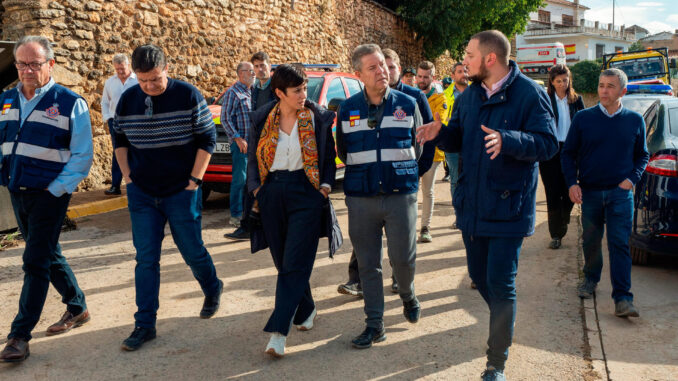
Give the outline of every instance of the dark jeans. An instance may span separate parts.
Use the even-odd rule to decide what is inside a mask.
[[[65,194],[57,198],[47,191],[41,191],[33,193],[11,193],[11,199],[18,226],[26,243],[23,258],[24,281],[19,302],[19,311],[12,324],[8,338],[16,337],[28,340],[32,339],[31,332],[39,320],[46,298],[50,282],[62,297],[62,302],[67,305],[67,310],[76,315],[82,313],[86,308],[85,298],[69,265],[61,252],[61,248],[58,242],[61,230],[71,195]]]
[[[257,194],[263,228],[275,266],[278,272],[275,301],[275,307],[263,331],[277,332],[287,336],[292,322],[299,325],[308,318],[315,307],[309,282],[315,259],[320,235],[323,209],[327,202],[323,195],[311,185],[302,169],[297,171],[277,171],[269,173],[266,181]]]
[[[172,237],[185,262],[189,265],[205,296],[215,296],[219,290],[219,282],[212,259],[203,244],[201,233],[201,223],[202,197],[200,188],[194,191],[185,190],[167,197],[154,197],[145,193],[132,182],[127,187],[128,206],[132,225],[133,243],[137,251],[135,273],[136,303],[139,310],[135,313],[136,327],[155,328],[156,316],[159,305],[158,299],[160,278],[160,265],[161,245],[165,235],[164,230],[166,223],[169,222]]]
[[[232,181],[230,187],[230,216],[236,218],[242,218],[244,206],[243,203],[244,198],[243,195],[246,191],[247,156],[247,152],[241,153],[237,144],[234,140],[230,145],[232,160]]]
[[[549,160],[540,162],[539,165],[540,174],[544,185],[546,196],[548,216],[548,226],[551,238],[562,238],[566,235],[573,205],[569,197],[569,191],[562,172],[560,156],[560,150],[554,157]],[[562,142],[560,146],[562,149]]]
[[[122,174],[118,163],[115,154],[115,146],[112,155],[112,167],[111,171],[112,177],[112,186],[115,187],[120,188],[122,179]],[[113,130],[111,126],[112,118],[107,120],[109,131],[113,140]]]
[[[516,295],[515,278],[517,274],[518,261],[523,238],[475,237],[463,234],[463,239],[466,249],[469,274],[481,295],[489,306],[490,312],[490,329],[487,354],[487,364],[492,366],[503,371],[505,362],[508,357],[508,348],[511,346],[516,312]]]
[[[603,265],[602,246],[602,240],[606,225],[611,277],[613,289],[612,296],[615,302],[623,300],[633,300],[633,295],[630,291],[631,285],[631,269],[632,265],[628,243],[632,227],[633,211],[633,196],[631,191],[616,187],[611,190],[597,191],[582,189],[582,224],[583,232],[582,236],[584,257],[585,261],[583,271],[587,279],[596,283],[599,282]]]

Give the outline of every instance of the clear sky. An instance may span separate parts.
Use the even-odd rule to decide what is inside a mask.
[[[669,31],[674,32],[678,27],[678,0],[656,0],[652,1],[636,0],[615,0],[615,26],[622,25],[630,26],[635,24],[648,29],[652,34],[664,31]],[[612,8],[613,0],[580,0],[581,4],[592,9],[586,11],[585,16],[587,20],[604,22],[605,23],[612,23]]]

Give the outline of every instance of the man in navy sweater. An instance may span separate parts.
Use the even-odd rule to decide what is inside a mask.
[[[631,284],[631,260],[628,242],[631,231],[633,212],[633,201],[632,188],[640,179],[649,158],[645,140],[645,123],[641,115],[622,106],[621,99],[626,92],[627,76],[620,69],[610,69],[601,72],[598,88],[600,103],[596,106],[581,111],[575,115],[561,154],[562,167],[572,203],[582,204],[583,247],[585,263],[584,268],[585,279],[579,286],[578,291],[580,298],[591,298],[600,279],[603,259],[601,241],[606,226],[613,289],[612,296],[615,302],[615,315],[621,317],[638,317],[639,313],[632,303],[634,295],[630,292]]]
[[[190,84],[167,77],[168,64],[163,49],[154,45],[144,45],[135,49],[132,56],[132,65],[139,83],[122,93],[113,122],[115,154],[127,186],[128,205],[132,224],[133,242],[137,252],[135,274],[136,301],[135,330],[122,344],[123,350],[136,350],[145,342],[155,338],[155,328],[160,278],[159,263],[165,224],[169,222],[173,239],[185,261],[189,265],[205,296],[200,318],[210,318],[218,309],[223,282],[218,279],[212,259],[203,244],[201,233],[201,183],[215,145],[216,133],[207,104],[198,90]]]

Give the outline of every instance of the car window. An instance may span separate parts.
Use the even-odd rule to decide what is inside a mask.
[[[657,102],[657,100],[652,98],[633,98],[623,97],[622,102],[623,106],[632,110],[633,111],[637,112],[642,115],[646,115],[645,114],[653,103]]]
[[[317,103],[319,102],[320,93],[322,88],[322,85],[325,79],[321,77],[308,77],[307,92],[307,99],[311,100]]]
[[[342,99],[346,99],[344,88],[340,78],[334,78],[331,82],[327,91],[326,98],[327,104],[333,99],[337,98]]]
[[[678,136],[678,107],[673,107],[675,108],[671,108],[668,110],[669,118],[669,126],[671,134],[675,136]]]
[[[362,91],[362,87],[359,81],[355,79],[349,78],[343,78],[346,83],[348,88],[349,94],[349,96],[352,96]]]

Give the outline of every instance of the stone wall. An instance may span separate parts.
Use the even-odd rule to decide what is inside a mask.
[[[135,47],[150,42],[163,46],[170,59],[170,76],[194,83],[208,97],[217,95],[235,81],[235,68],[240,61],[248,60],[253,53],[260,50],[268,52],[273,63],[296,62],[341,64],[343,70],[350,70],[350,51],[359,44],[372,42],[398,51],[404,66],[417,64],[423,55],[413,32],[393,12],[369,0],[261,0],[257,2],[240,0],[3,0],[2,40],[15,40],[26,34],[43,34],[54,41],[57,65],[54,74],[55,80],[82,94],[91,106],[95,155],[94,164],[89,177],[81,184],[84,189],[102,188],[110,178],[110,141],[101,121],[100,102],[104,81],[114,73],[111,63],[113,53],[124,52],[130,54]]]

